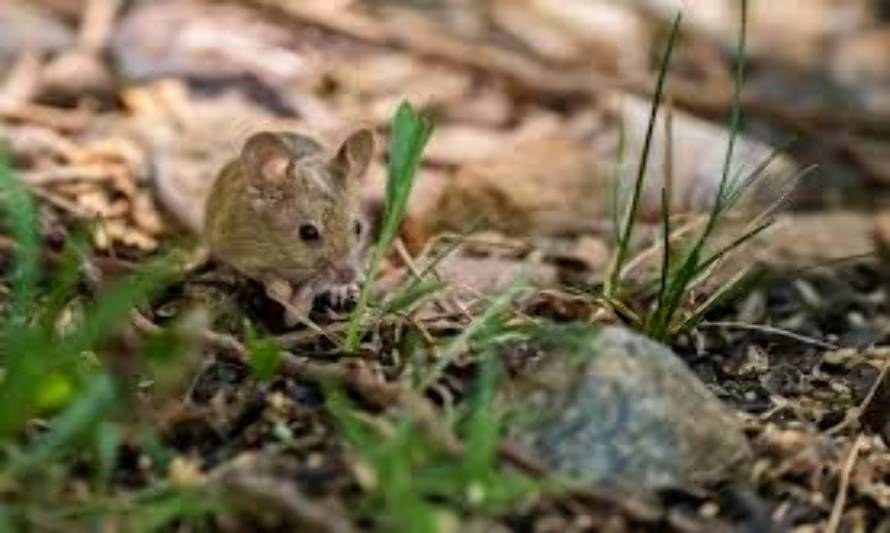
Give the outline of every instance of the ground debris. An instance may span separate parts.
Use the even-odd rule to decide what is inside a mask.
[[[775,226],[717,264],[681,304],[695,309],[744,271],[748,283],[666,342],[692,371],[680,414],[724,404],[706,436],[750,459],[750,468],[736,476],[676,477],[645,492],[589,483],[521,493],[524,483],[553,479],[549,454],[565,444],[564,434],[526,450],[522,439],[501,439],[480,459],[490,436],[471,433],[487,357],[503,363],[503,380],[515,379],[545,355],[528,333],[540,325],[625,326],[657,304],[660,269],[691,247],[717,194],[732,130],[724,123],[732,108],[738,2],[718,0],[688,8],[652,141],[639,221],[618,296],[639,305],[623,309],[603,296],[626,200],[647,136],[654,73],[676,0],[485,0],[228,1],[0,0],[0,139],[16,179],[38,198],[39,289],[53,285],[56,268],[74,263],[71,286],[35,299],[63,308],[50,330],[74,330],[99,296],[170,248],[191,247],[171,203],[199,217],[210,183],[248,135],[260,129],[301,130],[331,141],[359,125],[375,129],[381,147],[389,146],[392,114],[405,98],[435,116],[437,129],[425,155],[400,233],[373,286],[373,311],[357,349],[342,349],[353,304],[318,298],[309,316],[316,328],[288,327],[284,310],[255,283],[201,258],[187,260],[161,293],[117,314],[124,324],[93,350],[81,354],[86,371],[104,366],[125,388],[118,413],[69,454],[47,455],[40,469],[0,473],[0,491],[34,527],[65,532],[87,522],[112,530],[131,530],[130,513],[194,509],[198,516],[166,525],[179,531],[386,530],[396,516],[428,516],[434,531],[890,531],[890,378],[888,374],[890,218],[886,213],[890,133],[887,9],[869,0],[751,2],[747,85],[740,97],[745,113],[727,174],[734,181],[770,161],[764,187],[718,224],[706,253],[734,240],[776,202]],[[7,282],[22,251],[4,212],[0,242],[0,309],[5,315],[19,296]],[[363,195],[372,223],[382,219],[389,158],[384,147],[373,162]],[[48,409],[3,445],[32,453],[57,426]],[[544,386],[562,386],[549,401],[579,392],[562,381],[586,375],[566,369]],[[173,345],[184,349],[178,361],[134,358],[139,350],[169,354]],[[51,405],[72,386],[59,380],[41,400]],[[672,206],[670,236],[660,230],[662,200]],[[341,389],[349,418],[337,413],[332,384]],[[13,331],[27,331],[35,317],[17,317]],[[173,203],[158,190],[160,176],[172,185]],[[690,434],[706,425],[699,418],[682,421]],[[53,379],[56,368],[48,364],[33,373]],[[5,362],[0,394],[10,381]]]

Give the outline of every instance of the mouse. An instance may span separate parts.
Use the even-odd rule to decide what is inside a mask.
[[[186,198],[173,182],[160,178],[156,184],[161,203],[201,239],[209,258],[232,268],[241,274],[262,284],[267,295],[285,308],[287,325],[306,322],[316,296],[327,292],[333,302],[341,302],[356,294],[366,259],[368,226],[361,203],[361,188],[376,149],[375,137],[371,129],[361,128],[349,134],[335,150],[328,150],[312,136],[290,131],[259,131],[249,136],[237,156],[225,163],[213,180],[206,198]]]

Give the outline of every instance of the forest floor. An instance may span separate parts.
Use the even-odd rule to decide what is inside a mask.
[[[753,12],[741,127],[726,126],[733,113],[733,47],[703,29],[694,13],[680,31],[652,147],[645,141],[654,84],[672,18],[649,10],[580,2],[308,2],[244,1],[131,2],[45,0],[0,11],[0,135],[9,155],[1,168],[3,211],[0,251],[3,377],[0,381],[0,531],[275,531],[298,527],[308,531],[890,531],[890,312],[888,308],[890,219],[882,214],[890,176],[890,109],[837,103],[873,102],[865,89],[809,58],[764,54],[762,18]],[[736,144],[735,171],[769,162],[766,191],[787,201],[768,230],[755,236],[679,295],[679,308],[658,336],[738,419],[753,454],[741,471],[713,480],[645,491],[572,481],[505,436],[498,390],[548,349],[534,329],[577,323],[593,329],[614,324],[652,334],[663,264],[659,184],[673,181],[671,249],[687,251],[718,186],[728,140]],[[435,125],[399,228],[382,262],[366,309],[317,299],[308,325],[292,327],[258,284],[213,263],[195,263],[195,244],[155,194],[157,175],[169,173],[183,198],[194,201],[249,133],[269,127],[318,130],[325,140],[362,124],[378,131],[380,149],[362,193],[378,232],[392,204],[394,115],[403,100],[428,114]],[[609,208],[610,179],[649,179],[641,198],[641,220],[626,245],[632,267],[610,279],[623,246]],[[709,252],[735,242],[760,213],[743,204],[714,234]],[[621,29],[592,36],[568,21],[602,16]],[[852,2],[842,9],[876,9],[873,2]],[[34,43],[9,29],[29,25]],[[353,345],[346,337],[357,323],[361,334]],[[640,171],[647,148],[653,161]]]

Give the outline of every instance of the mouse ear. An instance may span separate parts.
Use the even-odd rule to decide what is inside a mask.
[[[269,132],[261,132],[252,135],[246,142],[241,155],[241,160],[249,183],[256,187],[265,187],[282,183],[286,179],[288,167],[291,161],[292,153],[286,140],[277,134]]]
[[[345,187],[363,178],[373,157],[375,149],[375,142],[374,135],[370,129],[363,128],[354,132],[343,142],[331,164],[334,176]]]

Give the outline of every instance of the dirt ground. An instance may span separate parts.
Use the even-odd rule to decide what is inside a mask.
[[[187,263],[118,327],[83,361],[112,376],[120,392],[101,422],[119,432],[109,467],[80,444],[56,454],[39,475],[24,475],[15,462],[55,427],[58,409],[39,411],[3,439],[0,526],[14,530],[313,531],[890,531],[890,316],[887,308],[890,176],[890,11],[882,1],[751,2],[743,61],[738,58],[739,2],[698,0],[686,6],[651,144],[646,138],[657,74],[678,2],[574,0],[368,0],[242,1],[0,0],[0,133],[14,177],[37,199],[42,286],[52,287],[72,243],[82,240],[74,301],[92,301],[121,279],[174,250]],[[712,207],[732,142],[731,173],[762,172],[763,178],[723,220],[709,245],[719,251],[765,217],[775,223],[724,259],[681,301],[684,318],[746,272],[742,288],[663,340],[739,418],[755,456],[742,474],[717,482],[638,493],[607,486],[539,487],[499,505],[477,505],[473,484],[424,488],[423,480],[473,446],[452,423],[468,413],[487,346],[477,340],[453,347],[464,332],[490,334],[508,380],[538,349],[509,328],[544,323],[625,324],[653,307],[661,262],[660,208],[669,203],[677,248],[686,248]],[[402,100],[430,114],[435,125],[397,239],[383,262],[370,297],[375,310],[415,278],[437,283],[405,309],[377,313],[354,351],[342,349],[355,301],[340,306],[318,297],[307,325],[294,326],[257,283],[194,254],[197,241],[157,189],[165,179],[181,207],[200,211],[215,177],[253,131],[304,130],[330,147],[361,126],[376,132],[378,150],[360,191],[372,234],[383,221],[393,116]],[[616,252],[614,198],[625,201],[638,174],[646,179],[619,307],[604,297]],[[544,484],[556,474],[504,438],[495,444],[496,484],[509,484],[513,474]],[[18,249],[14,224],[4,217],[0,269],[12,281]],[[427,516],[385,490],[400,479],[433,511],[430,528],[409,518]],[[343,416],[393,445],[364,456]],[[739,137],[730,128],[738,64],[746,66]],[[176,362],[141,358],[165,342],[183,345]],[[521,274],[533,288],[513,293],[494,319],[488,315]],[[274,346],[275,366],[266,376],[256,363],[263,346]],[[3,312],[15,307],[11,281],[0,287]],[[426,369],[437,369],[433,383],[417,385]],[[68,317],[53,328],[76,328],[79,319]],[[404,418],[421,436],[403,435]],[[380,450],[411,457],[402,464]],[[208,493],[229,503],[210,507]],[[106,469],[101,490],[92,480]],[[648,143],[650,165],[640,167]]]

